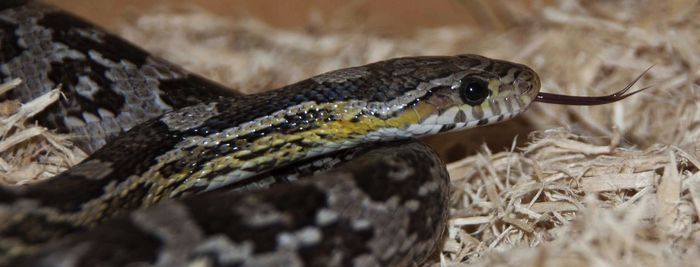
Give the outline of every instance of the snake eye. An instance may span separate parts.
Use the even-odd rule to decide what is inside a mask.
[[[471,79],[463,81],[459,88],[461,97],[464,102],[472,106],[480,105],[491,93],[486,82],[481,80]]]

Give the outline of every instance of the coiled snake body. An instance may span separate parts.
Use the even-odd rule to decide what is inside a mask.
[[[77,143],[92,154],[83,162],[50,180],[18,188],[0,188],[0,262],[6,266],[207,266],[403,266],[422,262],[438,248],[447,218],[448,177],[443,164],[428,147],[410,138],[504,121],[524,111],[532,101],[577,104],[574,97],[539,93],[539,80],[534,71],[523,65],[471,55],[399,58],[326,73],[269,92],[243,96],[180,69],[72,15],[34,1],[3,1],[0,5],[0,77],[5,81],[19,77],[25,82],[3,97],[27,101],[60,86],[65,97],[35,117],[41,125],[76,136]],[[624,90],[615,95],[598,98],[590,105],[626,98]]]

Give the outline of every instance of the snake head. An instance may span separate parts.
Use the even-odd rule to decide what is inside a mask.
[[[540,88],[540,81],[536,72],[524,65],[500,60],[491,59],[476,55],[461,55],[452,57],[448,60],[450,67],[455,71],[444,77],[436,78],[430,81],[425,94],[413,103],[412,110],[419,117],[417,125],[409,126],[409,132],[420,135],[449,131],[495,123],[511,118],[524,111],[537,96]]]
[[[540,92],[540,80],[536,72],[524,65],[501,60],[491,59],[476,55],[460,55],[449,58],[446,65],[454,71],[450,74],[430,80],[424,94],[414,102],[411,108],[418,118],[414,125],[408,125],[407,131],[415,135],[424,135],[475,127],[499,122],[516,116],[524,111],[534,102],[569,105],[600,105],[616,102],[648,88],[644,88],[633,92],[627,92],[649,69],[640,75],[621,90],[606,96],[573,96]]]

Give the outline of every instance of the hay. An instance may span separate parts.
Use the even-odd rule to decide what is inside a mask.
[[[230,21],[196,9],[178,10],[164,8],[137,14],[119,30],[123,36],[178,64],[245,92],[258,92],[293,82],[317,73],[397,56],[472,53],[524,63],[534,68],[542,77],[543,91],[581,95],[603,95],[619,89],[650,66],[654,66],[637,86],[654,85],[651,90],[614,104],[600,107],[575,107],[536,105],[519,119],[499,125],[427,139],[448,161],[453,187],[450,225],[443,252],[427,266],[689,266],[700,260],[698,217],[700,208],[700,167],[698,140],[700,133],[699,75],[700,26],[695,16],[700,13],[698,1],[584,1],[563,1],[525,11],[502,0],[494,4],[495,24],[507,26],[505,31],[473,27],[449,27],[419,30],[412,36],[389,37],[362,30],[353,30],[351,17],[338,21],[312,20],[305,31],[289,31],[272,28],[254,19]],[[74,149],[41,130],[10,142],[6,151],[0,154],[0,169],[20,172],[25,164],[47,166],[54,170],[28,172],[34,177],[58,171],[75,162],[74,158],[58,153]],[[19,134],[29,128],[22,117],[12,126]],[[6,172],[4,180],[18,181]]]

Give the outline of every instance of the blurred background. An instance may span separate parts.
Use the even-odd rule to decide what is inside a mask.
[[[129,13],[165,5],[178,8],[197,6],[215,14],[231,18],[253,17],[258,18],[272,26],[288,29],[299,29],[307,26],[313,16],[330,17],[359,15],[361,19],[354,18],[355,22],[376,32],[384,34],[412,34],[418,28],[452,25],[473,25],[492,28],[508,28],[513,18],[502,13],[504,9],[531,11],[554,1],[551,0],[523,0],[501,1],[475,0],[450,0],[432,1],[410,0],[403,1],[389,0],[297,0],[275,1],[237,0],[152,0],[148,1],[138,0],[46,0],[48,2],[74,12],[104,26],[113,25]]]

